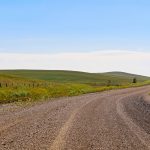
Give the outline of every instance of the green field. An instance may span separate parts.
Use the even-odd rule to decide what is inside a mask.
[[[126,84],[131,83],[134,77],[136,77],[139,83],[150,79],[149,77],[142,76],[129,74],[128,73],[118,72],[99,73],[91,73],[72,71],[57,71],[39,70],[4,70],[6,71],[2,70],[0,71],[0,75],[8,75],[16,77],[35,80],[35,79],[40,80],[50,81],[54,82],[67,83],[78,83],[94,85],[106,85],[108,82],[109,79],[111,81],[111,85]]]
[[[73,96],[87,93],[96,92],[113,89],[124,88],[135,86],[139,86],[144,85],[149,83],[150,78],[148,77],[136,75],[120,72],[96,73],[77,72],[73,71],[56,71],[28,70],[1,70],[0,73],[0,103],[21,102],[33,102],[33,101],[49,99],[59,97]],[[132,82],[135,76],[138,82],[134,85]]]

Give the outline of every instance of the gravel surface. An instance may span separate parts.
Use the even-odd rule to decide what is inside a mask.
[[[105,92],[85,95],[67,98],[62,98],[37,104],[31,107],[20,107],[13,104],[1,105],[0,108],[0,150],[150,150],[150,99],[147,93],[150,92],[150,86],[144,86],[146,87],[132,88],[128,89],[107,91]]]

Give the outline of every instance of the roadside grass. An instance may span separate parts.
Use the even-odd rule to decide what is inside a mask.
[[[103,91],[116,89],[120,89],[132,87],[136,87],[150,84],[150,81],[140,82],[142,83],[130,84],[114,86],[93,86],[85,84],[71,83],[57,83],[37,81],[26,81],[27,83],[23,80],[18,82],[20,83],[22,82],[23,83],[16,86],[1,87],[0,90],[0,104],[10,103],[15,102],[22,102],[20,103],[29,102],[33,102],[46,100],[54,98],[62,97],[75,96],[88,93],[102,92]],[[29,87],[28,84],[31,84]],[[34,86],[32,85],[34,82]]]
[[[78,72],[70,72],[70,74],[73,74],[71,78],[69,75],[66,77],[66,72],[61,72],[62,75],[64,74],[63,78],[64,78],[65,82],[59,82],[59,80],[55,81],[51,81],[36,79],[28,79],[24,77],[20,77],[15,75],[5,74],[0,74],[0,104],[10,103],[15,102],[19,102],[23,103],[34,102],[52,99],[53,98],[64,97],[81,95],[82,94],[99,92],[109,90],[116,89],[120,89],[124,88],[141,86],[145,85],[150,84],[150,81],[147,81],[139,82],[135,84],[128,84],[132,81],[125,82],[119,78],[118,77],[120,83],[116,82],[116,76],[114,81],[114,77],[112,82],[108,84],[109,79],[110,81],[110,76],[108,79],[108,76],[106,81],[106,75],[105,78],[104,82],[98,83],[97,74],[95,79],[91,77],[89,79],[90,74]],[[84,78],[88,79],[88,81],[84,83],[80,82],[82,78]],[[58,72],[53,71],[49,73],[53,74],[52,73],[56,74]],[[42,72],[42,77],[43,77],[45,72]],[[102,76],[100,77],[101,81],[103,80]],[[63,80],[61,75],[60,77],[62,81]],[[73,76],[76,77],[73,81]],[[29,73],[26,70],[25,73]],[[68,82],[67,81],[68,78],[70,78]],[[75,76],[77,75],[78,77]]]

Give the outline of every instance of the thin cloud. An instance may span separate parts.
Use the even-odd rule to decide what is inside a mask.
[[[0,69],[47,69],[52,70],[50,69],[59,70],[74,70],[92,72],[97,72],[118,71],[122,71],[140,74],[146,75],[150,75],[150,70],[148,69],[150,65],[150,52],[144,52],[128,51],[116,50],[118,51],[110,50],[109,51],[105,51],[85,52],[63,53],[51,54],[29,54],[15,53],[17,54],[11,53],[0,53],[0,58],[1,62],[0,65]]]

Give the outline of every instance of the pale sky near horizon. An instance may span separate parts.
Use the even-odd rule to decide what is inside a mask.
[[[150,76],[150,69],[148,68],[150,65],[150,18],[149,20],[150,12],[150,0],[79,0],[72,1],[68,0],[27,0],[23,1],[17,0],[0,0],[0,69],[54,69],[73,70],[93,72],[118,71],[123,71],[146,75]]]

